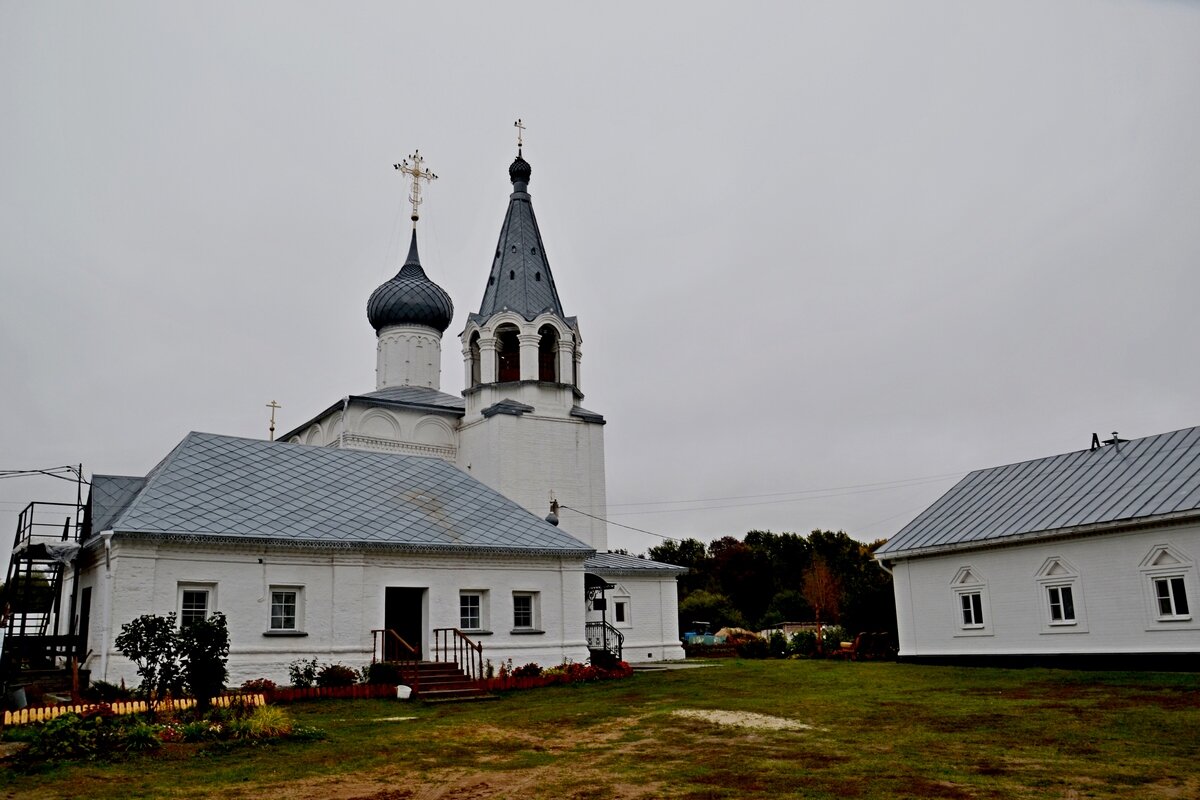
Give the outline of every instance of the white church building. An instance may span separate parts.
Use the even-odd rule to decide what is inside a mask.
[[[142,614],[176,612],[182,621],[220,611],[230,623],[230,683],[261,677],[286,682],[288,663],[303,657],[360,666],[375,658],[395,658],[399,646],[426,658],[449,638],[468,641],[494,664],[581,662],[604,650],[632,662],[682,658],[677,622],[677,567],[607,551],[604,417],[582,407],[580,323],[564,313],[528,193],[531,167],[519,153],[509,170],[513,188],[479,309],[468,316],[461,338],[466,389],[458,396],[441,391],[441,337],[452,321],[453,303],[420,267],[415,224],[421,177],[420,160],[414,157],[413,238],[403,268],[369,297],[366,314],[377,335],[376,390],[342,397],[275,442],[192,432],[144,477],[94,475],[75,578],[64,582],[92,679],[136,681],[135,669],[114,647],[121,625]]]

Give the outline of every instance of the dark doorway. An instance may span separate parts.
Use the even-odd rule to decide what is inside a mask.
[[[423,608],[425,588],[385,587],[385,612],[384,627],[395,632],[401,638],[417,651],[418,658],[422,654]],[[384,659],[391,661],[400,660],[412,657],[393,636],[385,633]]]

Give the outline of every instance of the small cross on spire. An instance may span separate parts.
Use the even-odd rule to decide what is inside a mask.
[[[526,130],[521,118],[514,122],[514,127],[518,128],[518,153],[520,156],[523,143],[523,131]]]
[[[416,222],[419,218],[418,207],[422,202],[421,195],[421,181],[428,183],[439,177],[428,169],[423,167],[424,159],[417,150],[405,160],[398,164],[394,165],[395,169],[399,170],[409,176],[412,181],[409,200],[412,205],[412,213],[411,217],[415,230]]]
[[[269,429],[270,441],[274,441],[275,423],[275,411],[283,407],[273,400],[265,406],[271,409],[270,427]]]

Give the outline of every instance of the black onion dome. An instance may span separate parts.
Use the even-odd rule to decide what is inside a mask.
[[[426,276],[420,264],[417,252],[416,235],[414,230],[408,256],[404,265],[397,275],[377,288],[367,302],[367,315],[370,323],[377,333],[385,327],[396,325],[421,325],[431,327],[442,333],[449,327],[453,314],[453,304],[448,294]]]
[[[510,181],[515,185],[519,184],[527,185],[531,176],[531,166],[519,153],[509,168]],[[517,187],[517,191],[524,190],[524,186]]]

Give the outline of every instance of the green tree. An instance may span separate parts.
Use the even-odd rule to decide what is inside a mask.
[[[694,621],[704,621],[710,623],[714,632],[723,627],[745,627],[746,621],[740,612],[724,594],[700,590],[691,593],[679,604],[680,624],[681,631],[691,630]]]
[[[152,614],[142,615],[123,625],[115,641],[116,646],[124,656],[134,662],[141,677],[141,688],[152,714],[156,713],[158,705],[164,697],[180,688],[181,677],[179,644],[174,612],[164,617]]]
[[[195,699],[198,711],[206,711],[211,704],[211,698],[224,690],[227,677],[227,664],[229,649],[229,637],[225,616],[219,612],[215,612],[207,618],[195,620],[184,626],[178,633],[178,650],[185,685]]]

